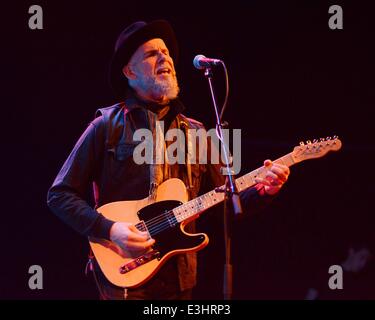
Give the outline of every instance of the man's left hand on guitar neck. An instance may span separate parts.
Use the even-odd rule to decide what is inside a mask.
[[[272,162],[272,161],[268,159],[264,161],[264,165],[267,170],[264,178],[256,178],[255,181],[261,186],[260,193],[261,195],[266,194],[271,195],[275,195],[281,189],[284,184],[288,179],[290,172],[290,170],[288,166]]]

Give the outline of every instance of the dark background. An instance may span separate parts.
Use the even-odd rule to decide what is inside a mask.
[[[107,69],[117,35],[124,27],[137,20],[168,19],[174,27],[180,44],[180,58],[177,67],[182,99],[188,108],[185,114],[212,126],[214,117],[207,85],[203,75],[191,65],[195,54],[224,59],[229,72],[231,92],[226,117],[232,128],[242,128],[242,173],[258,168],[266,158],[275,159],[289,152],[302,140],[338,135],[344,144],[342,150],[317,160],[304,162],[292,168],[290,180],[271,206],[258,215],[247,217],[235,225],[233,244],[235,299],[303,299],[308,288],[329,281],[328,267],[344,260],[350,243],[368,243],[373,251],[374,143],[372,108],[374,101],[374,12],[368,2],[320,1],[231,1],[224,4],[201,2],[181,2],[109,1],[22,1],[2,7],[2,33],[1,76],[3,113],[2,122],[3,200],[2,226],[3,248],[1,269],[0,297],[4,299],[97,299],[97,292],[91,277],[85,277],[84,270],[88,249],[87,241],[59,221],[46,207],[46,192],[79,136],[93,117],[96,109],[116,102],[107,81]],[[200,274],[196,298],[221,298],[223,248],[221,238],[220,217],[201,218],[201,225],[210,235],[210,245],[200,253]],[[374,298],[373,286],[374,272],[373,263],[366,274],[357,278],[354,287],[344,286],[343,292],[332,294],[330,298]],[[328,7],[334,4],[342,5],[344,15],[344,30],[330,30],[328,26]],[[42,5],[44,15],[44,30],[28,29],[28,7],[34,4]],[[44,273],[44,289],[32,291],[28,287],[28,268],[35,264],[42,266]],[[219,68],[215,73],[216,89],[221,98],[224,91],[222,73]]]

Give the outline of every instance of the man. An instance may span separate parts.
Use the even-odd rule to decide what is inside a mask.
[[[48,204],[52,211],[68,224],[83,235],[110,240],[125,251],[136,256],[149,249],[155,241],[129,223],[110,221],[89,206],[84,197],[93,182],[96,208],[110,202],[141,199],[152,195],[159,184],[169,178],[178,177],[188,186],[189,198],[193,199],[208,188],[222,185],[225,179],[219,172],[220,165],[209,164],[155,164],[136,164],[132,155],[137,144],[134,140],[133,134],[137,129],[144,128],[150,129],[155,142],[157,133],[156,126],[159,120],[164,121],[165,130],[174,128],[189,129],[204,128],[200,122],[185,117],[180,113],[184,108],[178,97],[179,91],[174,64],[179,53],[174,33],[168,22],[161,20],[149,23],[136,22],[124,30],[118,38],[110,68],[110,81],[112,86],[124,102],[99,110],[99,116],[90,124],[77,143],[60,171],[48,193]],[[192,289],[196,283],[196,255],[192,253],[176,255],[168,261],[152,279],[138,288],[126,290],[112,285],[105,277],[96,263],[94,273],[102,299],[190,299]],[[261,202],[278,192],[288,178],[289,170],[286,166],[274,164],[269,159],[264,163],[268,169],[266,179],[259,179],[256,188],[252,188],[241,194],[245,203]],[[193,222],[187,226],[188,231],[194,232],[195,226]],[[210,151],[211,145],[208,141],[205,148]]]

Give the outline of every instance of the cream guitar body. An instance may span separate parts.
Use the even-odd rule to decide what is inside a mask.
[[[200,250],[208,244],[208,238],[206,234],[189,234],[184,231],[184,226],[194,218],[183,221],[185,222],[175,224],[162,214],[188,201],[187,200],[187,191],[183,182],[178,179],[169,179],[160,185],[157,190],[156,200],[152,202],[147,198],[135,201],[122,201],[110,203],[99,208],[98,211],[109,220],[133,223],[141,230],[146,230],[143,223],[146,221],[151,221],[149,229],[150,236],[156,240],[152,250],[141,256],[135,257],[125,255],[120,248],[111,242],[101,239],[90,238],[90,245],[102,271],[107,278],[117,286],[129,288],[139,286],[153,276],[164,263],[169,258],[175,254]],[[155,226],[152,225],[152,218],[162,215],[162,217],[155,221]],[[165,229],[162,233],[158,229]]]

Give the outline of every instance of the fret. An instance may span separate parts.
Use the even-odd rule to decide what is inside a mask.
[[[280,159],[281,163],[289,167],[293,165],[295,163],[291,153],[290,153],[286,155],[285,155],[282,157],[276,160],[276,162],[279,162]]]
[[[169,211],[166,215],[167,220],[170,226],[170,227],[174,227],[176,225],[177,221],[176,217],[173,214],[173,212]]]
[[[210,207],[210,197],[206,194],[205,194],[201,196],[203,203],[205,203],[205,205],[207,208]]]
[[[256,176],[259,178],[264,178],[266,173],[265,167],[263,166],[259,168],[256,171]]]
[[[180,211],[178,217],[176,217],[179,222],[184,220],[186,216],[187,209],[186,209],[185,205],[181,205],[183,206],[180,206]]]
[[[207,208],[211,207],[212,205],[212,200],[208,193],[207,193],[202,196]]]
[[[248,185],[247,180],[246,182],[245,176],[243,176],[241,177],[236,179],[236,185],[238,192],[240,192],[246,189],[247,189]]]
[[[224,200],[224,193],[222,192],[213,192],[214,196],[214,201],[213,199],[214,205]]]
[[[246,184],[245,188],[241,188],[241,192],[242,191],[250,187],[255,184],[255,182],[251,174],[251,172],[247,174],[242,177],[244,180]]]
[[[174,212],[175,216],[178,216],[178,218],[181,214],[181,207],[176,207],[178,208],[173,209],[173,214]]]
[[[202,197],[198,197],[197,200],[199,210],[205,209],[206,205],[205,207],[205,202],[203,198]]]
[[[282,157],[274,161],[276,163],[286,165],[286,159],[283,158],[285,157]]]
[[[189,218],[215,205],[220,202],[224,199],[224,194],[215,192],[214,190],[210,192],[205,194],[178,207],[172,210],[173,213],[177,221],[180,222]]]

